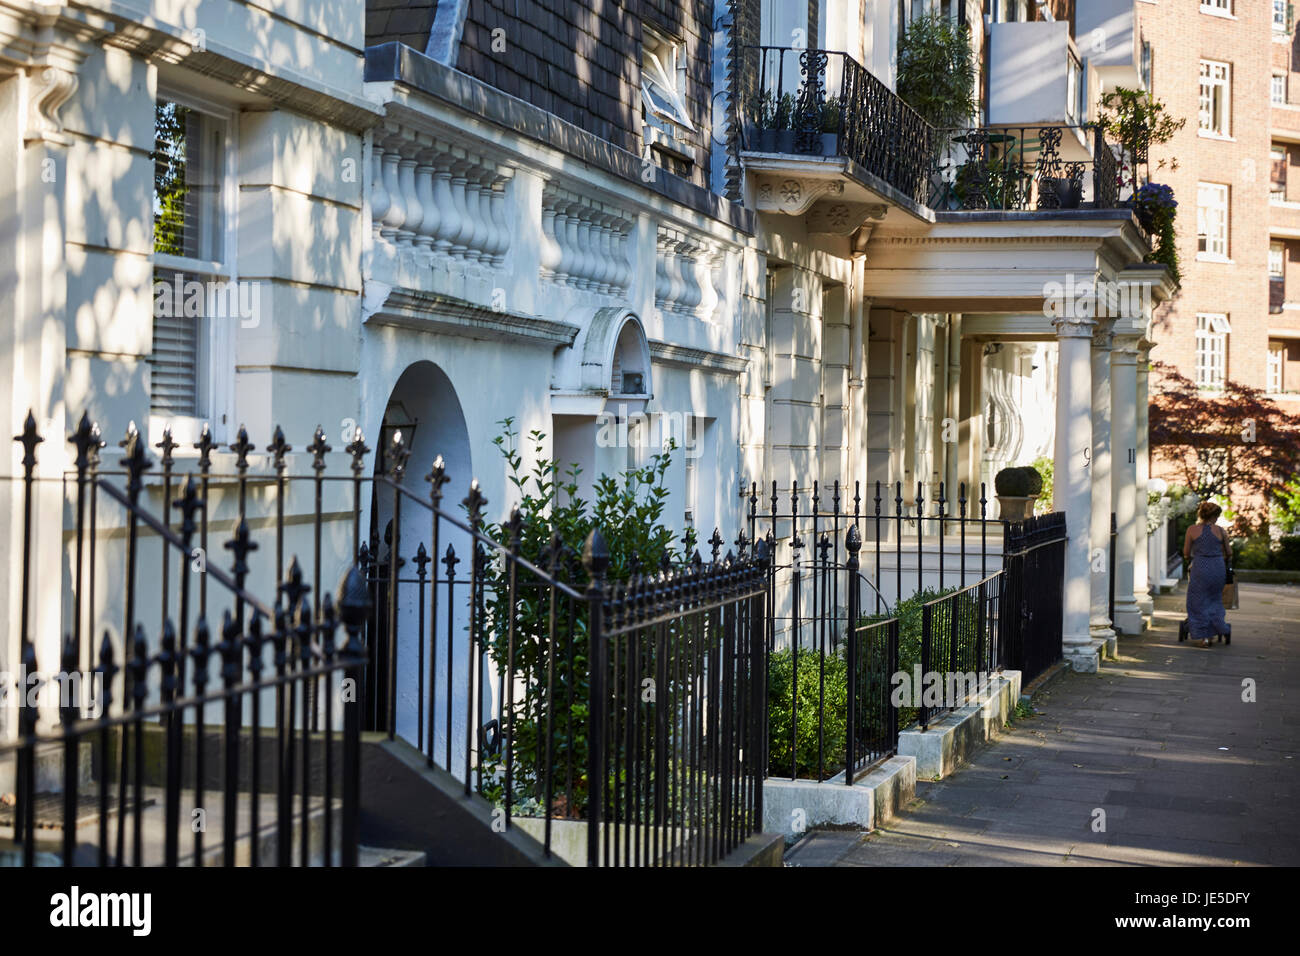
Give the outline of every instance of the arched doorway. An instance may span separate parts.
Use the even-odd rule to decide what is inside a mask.
[[[467,661],[464,635],[470,542],[465,532],[442,520],[435,531],[430,508],[403,496],[399,534],[394,534],[395,493],[384,481],[373,482],[369,552],[373,610],[367,640],[368,655],[366,729],[387,729],[389,712],[396,717],[396,733],[413,745],[428,747],[429,708],[434,711],[432,743],[436,753],[445,755],[449,733],[453,743],[452,766],[463,760]],[[419,361],[405,368],[389,396],[374,447],[376,479],[388,471],[391,442],[398,431],[410,453],[402,485],[421,501],[428,501],[430,488],[425,478],[436,458],[442,457],[448,482],[443,488],[445,512],[453,515],[473,476],[469,434],[460,401],[447,374],[433,362]],[[399,544],[396,574],[396,641],[389,639],[389,595],[395,537]],[[456,557],[450,585],[446,560],[449,552]],[[436,600],[442,607],[437,622],[428,618]]]

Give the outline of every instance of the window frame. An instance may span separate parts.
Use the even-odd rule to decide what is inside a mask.
[[[1284,73],[1275,73],[1271,75],[1270,90],[1270,104],[1274,106],[1284,106],[1288,105],[1288,75]],[[1278,95],[1278,90],[1280,80],[1280,98]]]
[[[678,158],[695,162],[689,145],[699,130],[691,118],[687,97],[688,69],[686,44],[643,22],[642,27],[640,89],[643,148],[650,152],[661,148]],[[666,102],[667,110],[650,94],[653,89],[658,98]],[[653,61],[649,77],[646,68],[647,59]],[[671,62],[664,63],[664,52],[671,54]]]
[[[1203,136],[1226,139],[1231,137],[1232,91],[1232,64],[1227,61],[1220,61],[1201,58],[1199,62],[1200,68],[1198,95],[1198,133]],[[1214,126],[1215,90],[1220,91],[1218,126]],[[1215,76],[1213,71],[1222,67],[1222,76]],[[1211,126],[1202,125],[1208,115]],[[1204,106],[1208,98],[1209,110]],[[1207,97],[1206,91],[1207,86],[1210,91]]]
[[[1231,194],[1228,184],[1199,181],[1197,193],[1197,231],[1198,247],[1197,258],[1204,261],[1230,262],[1230,210]],[[1208,227],[1209,213],[1221,209],[1222,213],[1221,219],[1222,233],[1221,240],[1217,243],[1211,241],[1212,235]],[[1214,193],[1222,196],[1222,206],[1205,206],[1201,198],[1208,193]],[[1214,249],[1215,245],[1221,245],[1221,252]],[[1200,247],[1204,238],[1204,248]]]
[[[150,321],[156,282],[171,282],[176,272],[199,281],[238,283],[237,260],[238,157],[237,109],[215,102],[184,89],[159,82],[154,103],[172,102],[199,113],[216,125],[220,133],[221,182],[218,197],[220,255],[215,260],[151,251]],[[207,423],[214,442],[227,443],[233,433],[235,416],[235,336],[232,317],[216,322],[210,314],[204,314],[199,332],[196,362],[196,415],[158,414],[153,409],[151,388],[149,422],[150,443],[160,441],[165,428],[169,426],[182,454],[188,451]],[[206,304],[205,312],[211,313],[211,303]],[[154,217],[151,209],[151,236]]]
[[[1235,18],[1232,0],[1200,0],[1199,6],[1200,12],[1210,15],[1215,16],[1231,18]]]
[[[1268,342],[1266,365],[1266,394],[1280,394],[1284,388],[1284,369],[1286,361],[1287,346],[1285,342],[1274,340]]]
[[[1284,279],[1285,275],[1286,251],[1285,242],[1273,240],[1269,243],[1268,262],[1268,272],[1270,279],[1276,281]],[[1277,268],[1275,272],[1274,265],[1275,252],[1277,257]]]
[[[1228,337],[1232,330],[1226,313],[1204,313],[1198,312],[1196,316],[1195,351],[1194,373],[1197,389],[1216,391],[1222,390],[1227,378],[1228,346]]]
[[[1273,0],[1271,15],[1271,19],[1272,29],[1274,33],[1283,34],[1289,33],[1289,11],[1290,3],[1286,0]],[[1279,11],[1281,15],[1280,24],[1279,26]]]

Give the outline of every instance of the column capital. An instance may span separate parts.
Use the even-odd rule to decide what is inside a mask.
[[[1056,330],[1057,339],[1076,338],[1091,338],[1096,324],[1092,317],[1074,316],[1054,318],[1053,323]]]
[[[1140,347],[1140,338],[1132,335],[1115,335],[1111,352],[1113,364],[1136,365],[1139,359]]]
[[[1108,350],[1112,348],[1115,337],[1113,331],[1115,323],[1115,318],[1100,317],[1096,321],[1092,334],[1092,342],[1093,348],[1101,350]]]

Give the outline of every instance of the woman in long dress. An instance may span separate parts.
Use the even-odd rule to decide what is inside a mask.
[[[1190,636],[1200,647],[1211,647],[1211,638],[1231,635],[1230,625],[1226,623],[1223,596],[1227,566],[1231,553],[1227,535],[1216,523],[1221,513],[1220,506],[1209,500],[1200,503],[1197,513],[1198,522],[1187,529],[1183,550],[1185,561],[1191,567],[1186,604]]]

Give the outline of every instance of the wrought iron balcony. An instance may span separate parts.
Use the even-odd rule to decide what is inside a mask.
[[[797,158],[807,175],[807,159],[840,158],[852,162],[844,173],[877,202],[905,201],[934,211],[991,210],[1030,212],[1077,208],[1111,209],[1123,207],[1115,150],[1096,126],[1067,124],[936,130],[890,89],[845,53],[751,46],[746,67],[756,69],[760,81],[744,112],[745,147],[751,168],[765,168],[754,161],[777,155]],[[807,190],[797,202],[789,197],[781,211],[798,214],[809,208]]]
[[[745,149],[751,152],[844,158],[914,203],[924,206],[928,193],[933,131],[927,122],[888,87],[847,54],[827,50],[768,47],[747,47],[746,70],[756,69],[760,86],[744,111]]]
[[[927,205],[938,211],[983,210],[1030,211],[1086,208],[1105,209],[1122,208],[1116,154],[1099,127],[1036,126],[1020,128],[978,128],[938,131],[936,138],[941,145],[932,168]],[[1062,151],[1062,142],[1085,137],[1091,146],[1091,160],[1066,159]]]

